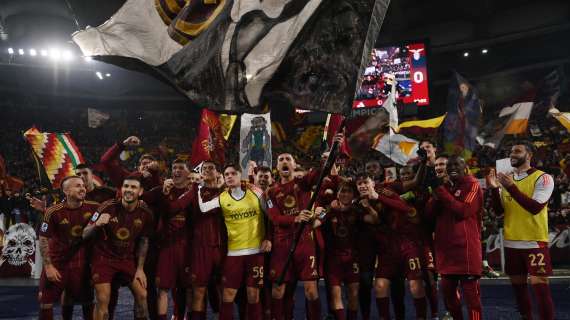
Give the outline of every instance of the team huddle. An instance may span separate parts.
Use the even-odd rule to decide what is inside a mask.
[[[304,303],[293,298],[298,282],[304,287],[306,318],[312,320],[328,314],[337,319],[371,319],[371,302],[374,295],[379,319],[392,319],[391,308],[397,319],[404,319],[405,280],[413,301],[416,319],[439,319],[438,296],[442,297],[447,312],[455,319],[463,319],[463,303],[469,319],[482,319],[482,309],[479,282],[483,269],[481,229],[483,211],[483,191],[478,180],[469,174],[463,158],[438,153],[435,144],[427,140],[421,142],[417,161],[399,169],[399,177],[383,178],[378,161],[370,159],[357,174],[347,174],[342,162],[334,164],[319,190],[315,190],[321,167],[302,171],[291,153],[277,155],[275,168],[251,166],[250,172],[242,172],[239,165],[203,161],[197,174],[180,158],[172,162],[169,178],[162,179],[155,159],[149,155],[142,155],[136,172],[129,172],[118,163],[119,155],[125,148],[140,145],[138,137],[130,137],[110,148],[101,158],[101,163],[116,189],[95,186],[91,168],[84,164],[76,167],[76,176],[65,177],[61,185],[65,200],[45,209],[37,199],[31,199],[33,207],[45,211],[39,234],[43,268],[39,289],[40,319],[53,319],[53,304],[61,302],[63,319],[71,319],[74,304],[82,304],[84,319],[113,319],[120,286],[127,286],[133,294],[136,319],[166,319],[170,295],[174,302],[174,319],[206,319],[207,302],[220,319],[233,319],[235,304],[242,319],[293,319],[294,304]],[[492,189],[494,210],[505,214],[504,236],[506,271],[511,280],[518,309],[523,319],[533,319],[528,282],[535,292],[540,319],[554,319],[554,309],[547,278],[552,272],[548,248],[547,204],[555,185],[551,176],[530,166],[533,150],[530,144],[520,140],[512,146],[510,157],[514,172],[503,173],[490,170],[486,178],[487,187]],[[327,310],[320,310],[319,279],[325,279]],[[300,236],[287,269],[285,264],[298,231]],[[317,192],[317,200],[313,208],[308,208],[312,192]],[[340,134],[334,138],[340,142],[345,138]],[[330,155],[324,152],[323,161]]]

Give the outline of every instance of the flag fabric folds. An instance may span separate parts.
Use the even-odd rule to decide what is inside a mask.
[[[336,114],[328,114],[327,118],[323,132],[323,139],[327,144],[328,148],[331,148],[333,141],[334,135],[338,132],[343,120],[344,120],[344,116]],[[346,139],[339,147],[339,151],[347,155],[350,155],[350,152],[347,141]]]
[[[553,117],[559,121],[562,126],[564,126],[570,133],[570,112],[561,112],[557,109],[556,108],[552,108],[549,112]]]
[[[272,161],[271,128],[270,112],[263,114],[241,114],[240,139],[240,165],[243,171],[248,173],[249,161],[255,162],[257,166],[264,166],[271,167]]]
[[[469,82],[455,71],[449,87],[447,102],[447,115],[443,124],[444,147],[447,153],[460,154],[468,158],[477,145],[477,140],[478,130],[481,114],[481,109],[480,102],[477,91]]]
[[[106,121],[110,119],[110,115],[108,113],[92,108],[88,108],[88,124],[89,128],[97,128],[102,126]]]
[[[304,108],[341,114],[351,106],[359,74],[370,58],[370,54],[391,0],[291,0],[287,1],[227,0],[184,1],[180,0],[127,0],[121,8],[102,25],[75,32],[72,40],[81,48],[83,55],[125,67],[143,69],[163,77],[195,103],[219,111],[246,112],[269,103],[287,101],[292,105],[298,105]]]
[[[387,133],[380,136],[373,148],[374,149],[382,153],[396,163],[400,165],[405,165],[416,156],[419,145],[418,141],[407,137],[401,134],[391,134]]]
[[[403,122],[398,125],[400,129],[417,127],[418,128],[437,128],[441,126],[445,119],[447,114],[434,118],[421,120],[415,120]]]
[[[499,117],[511,116],[510,117],[504,129],[504,134],[523,134],[527,132],[529,120],[530,115],[533,108],[534,102],[522,102],[520,103],[516,103],[509,107],[506,107],[501,110]]]
[[[233,128],[235,123],[237,119],[237,115],[224,114],[220,114],[219,117],[222,128],[222,130],[223,136],[226,141],[228,140]]]
[[[271,124],[272,130],[272,137],[274,137],[276,142],[280,143],[284,142],[287,138],[287,136],[284,129],[280,122],[274,121],[273,120]]]
[[[207,109],[202,110],[201,118],[196,138],[192,146],[191,161],[192,166],[196,166],[202,162],[208,160],[213,161],[219,165],[223,164],[225,161],[225,143],[219,118],[217,114]]]
[[[74,167],[85,161],[79,149],[76,145],[69,133],[58,133],[40,132],[37,128],[33,127],[24,133],[24,137],[31,147],[32,151],[40,172],[40,178],[42,175],[42,170],[45,175],[54,189],[58,189],[63,178],[70,175],[74,175]]]

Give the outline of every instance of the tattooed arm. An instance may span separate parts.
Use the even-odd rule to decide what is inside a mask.
[[[135,275],[135,281],[139,281],[141,285],[145,288],[147,283],[146,278],[144,271],[144,266],[148,249],[148,237],[141,237],[138,244],[137,249],[136,255],[137,259],[137,269]]]
[[[61,275],[52,263],[50,255],[49,246],[49,238],[42,236],[39,237],[40,243],[40,250],[43,261],[44,267],[48,280],[53,282],[57,282],[61,281]]]

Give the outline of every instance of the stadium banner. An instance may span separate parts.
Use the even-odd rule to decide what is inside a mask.
[[[447,116],[443,124],[444,149],[447,153],[462,155],[466,160],[470,158],[477,145],[478,130],[482,112],[480,101],[477,90],[464,78],[459,73],[455,72],[449,86],[447,101]]]
[[[271,125],[270,113],[260,114],[248,114],[246,113],[241,115],[240,138],[240,150],[239,159],[242,172],[249,172],[248,170],[250,161],[255,162],[257,166],[266,166],[271,168],[272,164]]]
[[[85,162],[82,154],[69,133],[58,133],[40,132],[37,128],[33,127],[24,132],[24,137],[31,147],[34,158],[38,167],[40,178],[45,174],[52,188],[58,189],[63,178],[67,176],[75,174],[74,167]]]
[[[549,233],[549,248],[552,266],[555,268],[565,267],[566,269],[570,264],[570,225],[560,225],[550,229],[552,230]],[[490,265],[497,270],[501,270],[501,257],[502,237],[497,232],[492,234],[488,235],[485,241],[486,245],[485,249],[487,254],[487,258]]]
[[[3,233],[3,237],[0,237],[0,248],[1,252],[0,259],[0,278],[29,278],[34,270],[36,249],[36,233],[33,227],[25,223],[17,223],[12,225],[6,230],[1,230],[0,235]]]
[[[87,28],[72,35],[73,40],[81,49],[84,56],[126,67],[141,69],[160,75],[195,103],[219,111],[247,112],[258,111],[263,105],[283,102],[284,98],[292,105],[298,105],[305,109],[342,113],[351,107],[359,75],[370,59],[370,52],[376,40],[391,0],[300,0],[278,1],[245,0],[223,1],[186,1],[184,5],[174,0],[127,0],[119,10],[100,26]]]

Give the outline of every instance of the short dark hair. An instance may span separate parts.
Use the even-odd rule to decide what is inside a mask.
[[[81,163],[75,166],[75,170],[83,169],[87,169],[92,170],[90,166],[88,164],[84,163]]]
[[[442,158],[449,159],[450,156],[446,153],[437,153],[435,158],[437,159],[438,158]]]
[[[357,172],[355,176],[355,180],[353,181],[357,182],[358,180],[362,180],[369,179],[374,180],[374,178],[369,174],[365,172]]]
[[[420,140],[418,144],[418,146],[420,146],[425,142],[430,144],[435,148],[437,148],[437,144],[434,140],[427,138],[423,138],[425,139]]]
[[[512,146],[519,145],[523,145],[527,151],[527,152],[532,153],[536,152],[535,151],[535,146],[528,140],[524,140],[520,139],[522,140],[515,140],[512,145]]]
[[[354,183],[347,181],[343,181],[339,183],[338,189],[339,191],[344,189],[348,189],[349,190],[354,194],[358,194],[358,191],[356,187],[355,183]]]
[[[270,168],[267,166],[261,166],[256,168],[256,175],[259,172],[264,172],[268,173],[272,176],[273,175],[272,172],[271,168]]]
[[[187,168],[189,167],[187,161],[183,159],[179,158],[175,158],[177,159],[173,160],[172,165],[177,164],[184,164]]]
[[[152,161],[156,161],[156,159],[153,155],[149,153],[146,153],[142,155],[141,156],[139,159],[139,165],[143,160],[148,159]]]
[[[205,160],[202,162],[202,166],[203,165],[207,163],[213,164],[217,172],[218,171],[219,173],[219,167],[220,167],[218,163],[212,160]]]
[[[124,181],[128,180],[133,181],[138,181],[141,187],[143,186],[143,178],[141,174],[137,172],[138,173],[133,173],[124,178],[123,182]]]
[[[237,165],[233,163],[228,163],[230,164],[226,164],[223,168],[222,173],[225,172],[227,168],[232,168],[236,170],[236,171],[241,173],[241,168]]]

